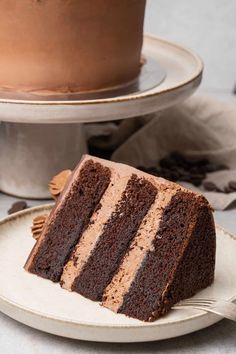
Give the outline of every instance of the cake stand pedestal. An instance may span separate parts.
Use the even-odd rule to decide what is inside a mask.
[[[49,101],[36,97],[19,97],[19,93],[0,93],[0,117],[2,122],[0,126],[0,190],[11,195],[27,198],[49,198],[47,186],[49,180],[62,169],[73,168],[83,153],[86,153],[86,138],[83,128],[83,123],[95,122],[122,119],[153,113],[171,106],[182,101],[194,93],[201,81],[203,65],[199,57],[192,51],[161,39],[147,35],[144,39],[143,54],[147,59],[143,67],[137,87],[131,92],[100,97],[87,99],[77,99],[73,97],[67,100],[54,99]]]
[[[0,162],[0,188],[2,191],[12,195],[27,198],[49,198],[47,185],[50,179],[57,173],[64,169],[75,166],[82,154],[86,153],[86,141],[82,124],[25,124],[2,122],[0,126],[0,149],[1,153]]]

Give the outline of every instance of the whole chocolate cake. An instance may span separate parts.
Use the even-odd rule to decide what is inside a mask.
[[[63,288],[76,292],[92,300],[102,302],[103,306],[120,313],[145,321],[152,321],[164,314],[176,303],[182,299],[190,297],[213,282],[215,262],[215,229],[211,209],[204,197],[185,189],[174,183],[148,174],[129,166],[100,159],[86,155],[70,176],[46,222],[36,243],[25,265],[25,269],[44,278],[60,283]]]
[[[140,58],[143,36],[143,23],[145,7],[145,0],[0,0],[0,89],[44,94],[53,93],[67,93],[100,90],[106,88],[121,86],[133,80],[138,76],[140,69]]]

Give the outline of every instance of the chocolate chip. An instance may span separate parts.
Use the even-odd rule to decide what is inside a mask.
[[[206,178],[206,174],[204,173],[199,173],[195,175],[195,178],[198,178],[202,180],[202,181]]]
[[[228,193],[227,194],[232,192],[231,188],[229,186],[225,186],[224,189],[224,193]]]
[[[233,94],[236,95],[236,83],[233,89]]]
[[[203,187],[208,191],[218,191],[218,188],[217,187],[213,182],[209,181],[204,181],[203,183]]]
[[[205,178],[207,173],[216,171],[224,169],[228,169],[228,167],[220,164],[210,162],[207,158],[200,158],[185,156],[178,152],[172,152],[170,155],[163,158],[159,161],[159,167],[153,167],[147,168],[141,167],[140,169],[155,176],[162,177],[171,181],[182,181],[191,183],[196,186],[200,186]],[[220,191],[214,184],[214,186],[206,184],[206,189],[211,190]]]
[[[205,172],[210,173],[210,172],[214,172],[222,170],[228,169],[228,167],[224,165],[221,164],[209,163],[205,166]]]
[[[167,179],[171,181],[177,181],[179,177],[179,173],[176,171],[168,169],[166,169],[162,168],[158,170],[159,176]]]
[[[191,175],[187,174],[184,174],[182,173],[179,178],[179,182],[180,181],[190,182],[190,184],[192,179]]]
[[[189,171],[190,169],[191,174],[198,174],[200,169],[199,170],[199,166],[195,165],[196,166],[190,166]]]
[[[161,177],[171,181],[176,181],[179,179],[179,175],[178,171],[171,170],[167,168],[160,168],[152,167],[146,168],[142,166],[137,168],[145,172],[153,175],[157,177]]]
[[[160,167],[165,168],[172,170],[176,168],[176,162],[172,157],[169,157],[161,159],[159,163],[160,165]]]
[[[196,161],[196,165],[201,166],[206,166],[209,162],[210,161],[205,158],[201,159],[197,159]]]
[[[205,167],[209,162],[209,161],[205,159],[201,159],[193,158],[192,159],[188,158],[187,160],[186,158],[186,161],[190,169],[194,169],[195,168],[197,170],[201,170],[205,168]]]
[[[236,191],[236,181],[230,181],[228,185],[229,187],[232,191]]]
[[[8,211],[8,213],[9,215],[25,209],[28,208],[27,203],[24,201],[20,201],[13,203],[11,207]]]
[[[197,171],[194,173],[193,174],[191,170],[190,174],[193,178],[201,180],[204,180],[206,178],[206,174],[199,171]]]
[[[188,167],[188,164],[186,160],[185,156],[184,156],[181,154],[177,152],[172,152],[174,153],[171,153],[170,157],[174,162],[177,165],[184,168]]]
[[[191,181],[192,184],[197,187],[201,185],[202,181],[202,179],[196,178],[192,178]]]
[[[156,176],[158,175],[158,171],[157,168],[153,167],[150,167],[146,169],[143,169],[143,171],[153,175]]]

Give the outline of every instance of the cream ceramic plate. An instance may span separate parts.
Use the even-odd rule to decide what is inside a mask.
[[[144,39],[143,54],[148,60],[147,71],[144,63],[144,78],[140,79],[145,81],[146,74],[150,76],[150,71],[154,70],[151,74],[152,83],[149,89],[145,88],[133,93],[122,95],[114,94],[114,97],[85,100],[76,100],[60,101],[59,99],[50,101],[46,100],[19,99],[19,93],[11,94],[11,98],[5,98],[4,93],[0,94],[0,116],[2,121],[25,123],[77,123],[112,120],[137,116],[155,112],[163,109],[182,101],[193,93],[197,88],[201,81],[203,66],[201,59],[195,53],[190,50],[167,41],[152,36],[146,35]],[[152,76],[155,78],[154,82]],[[157,83],[155,86],[153,82]]]
[[[85,340],[111,342],[134,342],[158,340],[178,336],[204,328],[220,320],[219,316],[194,310],[173,310],[166,316],[152,323],[144,323],[119,314],[115,314],[107,309],[103,308],[97,303],[90,301],[75,293],[71,293],[61,289],[59,285],[27,273],[23,268],[26,259],[34,243],[30,233],[30,228],[33,218],[37,215],[49,211],[51,206],[47,205],[29,209],[4,219],[0,224],[0,310],[9,316],[25,324],[43,331],[66,337]],[[201,296],[210,296],[223,299],[230,299],[236,296],[236,238],[220,228],[217,228],[217,250],[216,279],[212,286],[201,292]]]

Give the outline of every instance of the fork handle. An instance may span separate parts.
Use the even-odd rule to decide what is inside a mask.
[[[218,315],[221,317],[234,321],[236,321],[236,317],[235,306],[236,305],[228,303],[227,306],[222,306],[218,304],[217,307],[214,307],[214,305],[210,307],[206,307],[194,305],[176,305],[171,308],[173,309],[177,309],[179,310],[185,308],[187,309],[192,308],[201,310],[206,312],[210,312]]]

